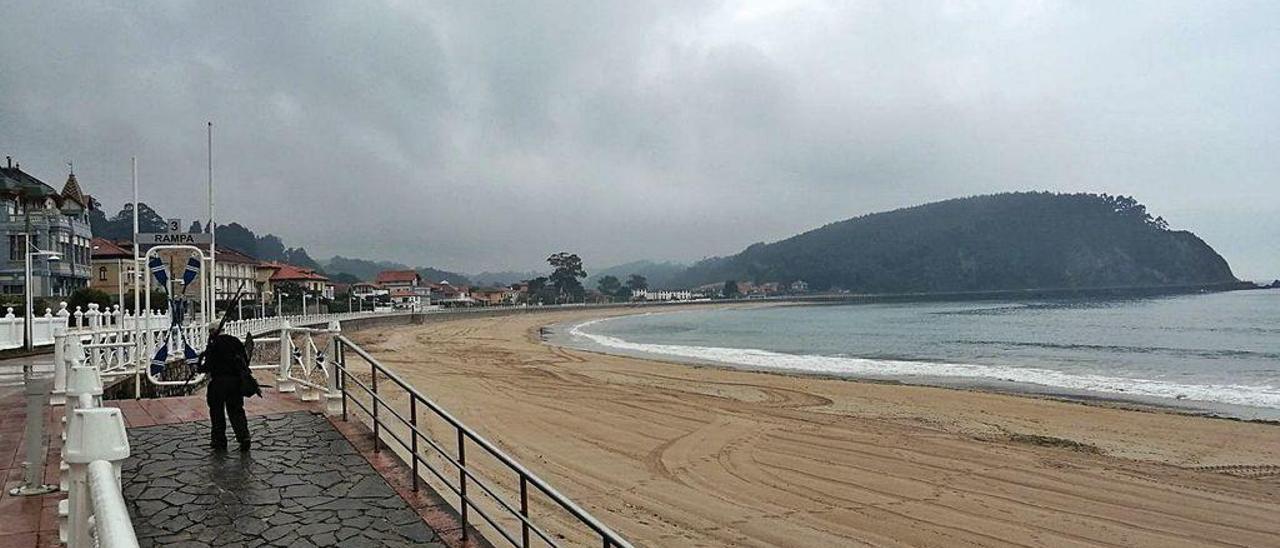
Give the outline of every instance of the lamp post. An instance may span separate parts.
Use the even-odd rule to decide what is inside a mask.
[[[301,293],[302,305],[302,309],[301,314],[306,317],[307,311],[307,293],[305,289]]]
[[[32,276],[32,257],[37,256],[45,257],[49,261],[55,261],[60,260],[60,256],[55,252],[36,249],[30,242],[30,232],[24,234],[26,248],[24,265],[25,283],[24,332],[24,348],[28,353],[33,351],[33,323],[34,317],[33,310],[34,306]]]
[[[281,292],[277,293],[278,301],[277,305],[276,316],[278,317],[282,315],[282,304],[283,298],[289,295],[286,293]]]

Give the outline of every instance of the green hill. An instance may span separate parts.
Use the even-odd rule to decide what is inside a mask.
[[[737,255],[700,261],[675,280],[686,287],[731,280],[765,282],[805,280],[814,290],[845,289],[862,293],[939,292],[1044,288],[1073,288],[1207,284],[1237,281],[1226,261],[1192,232],[1170,230],[1163,219],[1151,216],[1139,202],[1122,196],[1022,192],[962,198],[869,215],[834,223],[778,242],[754,244]]]

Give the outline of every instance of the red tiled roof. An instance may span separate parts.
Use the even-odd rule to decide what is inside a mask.
[[[217,260],[220,262],[229,262],[249,264],[259,264],[258,260],[241,252],[231,248],[217,248]]]
[[[92,258],[96,259],[103,258],[119,258],[126,257],[131,258],[133,254],[131,250],[124,247],[110,240],[98,237],[94,237],[91,241]]]
[[[328,281],[328,278],[317,273],[313,270],[285,263],[273,262],[264,263],[271,267],[277,268],[270,278],[271,281],[296,281],[300,280],[307,281]]]
[[[419,279],[417,272],[412,270],[395,270],[380,272],[377,276],[375,281],[379,284],[392,283],[405,283],[412,282]]]

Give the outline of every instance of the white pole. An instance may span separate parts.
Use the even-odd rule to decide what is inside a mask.
[[[33,352],[33,324],[34,314],[32,313],[33,303],[33,294],[31,252],[30,233],[31,227],[28,226],[24,239],[25,304],[24,309],[24,348],[27,353]]]
[[[134,348],[135,384],[135,399],[141,399],[141,374],[144,358],[143,354],[142,339],[141,291],[142,287],[139,276],[143,273],[143,268],[139,266],[138,246],[139,216],[139,197],[136,157],[132,157],[132,166],[133,212],[133,241],[134,291],[134,309],[135,327]]]
[[[212,122],[207,122],[208,164],[208,193],[209,227],[211,241],[210,246],[210,277],[212,281],[210,285],[210,309],[211,315],[207,320],[211,321],[216,318],[216,300],[217,296],[216,287],[216,226],[214,222],[214,213],[215,209],[212,160]]]

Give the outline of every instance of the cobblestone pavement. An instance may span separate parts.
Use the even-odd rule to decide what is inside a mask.
[[[438,536],[325,418],[305,411],[249,418],[254,448],[247,454],[236,452],[233,438],[230,452],[215,454],[208,449],[209,429],[207,421],[129,428],[132,455],[123,465],[122,480],[134,526],[142,546],[330,546],[340,544],[346,548],[366,546],[443,546]]]

